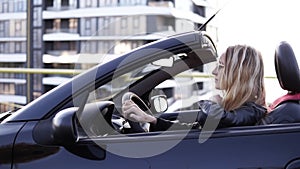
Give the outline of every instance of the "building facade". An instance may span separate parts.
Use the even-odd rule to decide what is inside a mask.
[[[209,6],[208,2],[204,0],[164,0],[27,0],[0,0],[0,64],[2,68],[42,68],[52,70],[58,70],[87,69],[97,64],[105,62],[116,57],[125,52],[142,45],[172,34],[194,30],[206,21],[206,16]],[[38,72],[31,74],[8,72],[1,71],[0,76],[0,112],[10,110],[26,104],[39,96],[72,77],[74,74],[60,73],[40,73]]]

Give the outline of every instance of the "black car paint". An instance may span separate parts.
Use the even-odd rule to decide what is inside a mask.
[[[0,140],[0,168],[3,169],[10,169],[12,164],[13,158],[13,152],[15,139],[18,133],[25,123],[23,122],[18,122],[20,123],[2,124],[0,126],[0,131],[1,135]]]
[[[287,162],[299,163],[300,149],[298,145],[300,125],[275,125],[271,127],[267,126],[243,127],[219,130],[209,139],[203,143],[198,142],[200,131],[192,131],[177,145],[165,153],[156,156],[145,158],[128,158],[119,156],[106,151],[104,159],[92,159],[81,157],[73,153],[65,147],[57,146],[49,146],[37,145],[32,138],[32,131],[37,122],[28,122],[22,129],[15,143],[14,168],[28,168],[32,169],[47,168],[108,168],[170,168],[174,169],[185,168],[207,168],[211,169],[216,168],[283,168],[288,164]],[[126,150],[148,145],[146,149],[159,148],[162,143],[170,141],[176,141],[178,138],[173,133],[159,139],[147,136],[145,140],[141,141],[136,139],[125,138],[116,140],[112,139],[100,140],[87,140],[79,142],[75,146],[82,146],[90,144],[94,141],[106,143],[106,146],[114,146],[114,144],[118,144]],[[1,168],[8,168],[5,163],[1,163]],[[289,144],[286,144],[286,138],[289,138]],[[139,137],[143,137],[142,133]],[[185,135],[185,133],[180,134]]]

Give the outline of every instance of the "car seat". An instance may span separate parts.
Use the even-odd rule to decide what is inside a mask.
[[[292,48],[288,42],[282,41],[277,47],[275,51],[275,67],[277,78],[282,89],[286,90],[287,94],[284,95],[275,100],[269,107],[271,111],[267,114],[265,118],[262,119],[261,123],[266,124],[274,124],[289,123],[293,123],[300,122],[300,103],[299,105],[300,97],[300,72],[296,58]]]

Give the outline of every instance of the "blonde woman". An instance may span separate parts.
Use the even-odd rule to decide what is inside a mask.
[[[222,97],[218,95],[213,97],[211,100],[205,100],[199,101],[200,112],[195,122],[189,124],[183,123],[174,123],[170,121],[152,116],[142,111],[136,104],[131,101],[126,101],[122,108],[124,117],[130,120],[138,122],[149,122],[151,125],[149,130],[156,131],[166,130],[171,126],[182,129],[187,128],[203,126],[208,116],[214,118],[218,123],[218,127],[244,126],[249,125],[254,125],[264,116],[266,111],[265,100],[264,73],[264,67],[261,53],[251,46],[243,45],[235,45],[227,48],[226,52],[222,54],[215,69],[214,69],[212,73],[215,77],[215,88],[221,90],[224,96]]]

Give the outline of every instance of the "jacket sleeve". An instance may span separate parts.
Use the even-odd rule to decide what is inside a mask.
[[[169,129],[170,128],[172,130],[188,130],[192,128],[197,128],[201,127],[198,122],[184,123],[179,122],[175,122],[163,119],[164,118],[157,118],[157,123],[155,125],[153,124],[150,125],[150,131],[164,131]]]
[[[213,120],[211,121],[218,122],[218,128],[224,127],[241,126],[247,126],[254,125],[262,118],[263,118],[266,111],[266,109],[254,103],[250,102],[243,104],[240,108],[231,111],[227,111],[225,110],[219,105],[215,103],[212,103],[207,114],[205,121],[209,118]],[[202,126],[204,125],[203,119],[200,121]]]
[[[196,121],[194,122],[188,123],[172,122],[161,118],[157,118],[157,123],[150,126],[150,131],[163,131],[168,129],[172,126],[172,129],[183,129],[200,128],[207,122],[216,124],[218,128],[224,127],[239,126],[254,125],[264,116],[265,108],[254,103],[247,103],[235,110],[231,111],[227,111],[222,108],[219,104],[207,100],[199,101],[199,106],[200,110]]]

